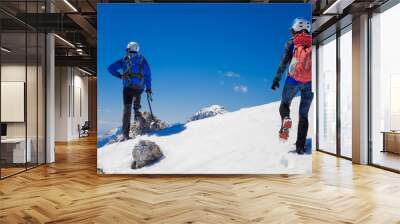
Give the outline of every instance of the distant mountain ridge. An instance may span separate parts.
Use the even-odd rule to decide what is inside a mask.
[[[151,117],[149,112],[143,112],[142,114],[144,118],[146,125],[145,123],[146,130],[139,130],[140,128],[132,121],[130,132],[130,136],[134,138],[140,135],[145,134],[169,127],[169,125],[162,121],[157,118],[156,119],[161,126],[155,128],[150,126],[152,122]],[[191,117],[189,119],[187,122],[190,122],[204,119],[212,117],[223,114],[228,113],[223,106],[219,105],[214,105],[202,108]],[[98,136],[97,147],[100,148],[108,144],[116,143],[122,134],[122,127],[118,127],[110,130],[101,135]]]
[[[228,112],[223,106],[219,105],[211,105],[213,106],[203,108],[201,109],[192,116],[188,121],[194,121],[203,119],[216,116],[217,115],[224,114]]]

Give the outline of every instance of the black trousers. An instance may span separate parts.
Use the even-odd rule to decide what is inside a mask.
[[[124,105],[122,123],[123,123],[122,128],[123,134],[125,138],[129,137],[130,124],[131,122],[132,104],[133,102],[133,106],[135,114],[141,113],[138,111],[141,107],[141,95],[143,91],[142,89],[133,88],[129,87],[124,87],[123,92],[123,101]]]
[[[279,110],[282,121],[286,117],[290,117],[290,107],[292,100],[299,91],[301,96],[299,111],[299,120],[297,136],[296,144],[296,148],[300,148],[304,149],[305,147],[308,130],[309,126],[308,115],[309,111],[313,98],[312,86],[311,83],[303,84],[291,84],[285,83],[285,85],[282,94],[282,98]]]

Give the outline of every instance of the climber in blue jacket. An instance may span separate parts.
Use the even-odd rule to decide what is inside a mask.
[[[147,61],[143,55],[139,54],[139,44],[135,42],[131,42],[127,45],[126,54],[122,59],[118,60],[112,64],[108,67],[108,71],[114,76],[122,80],[123,82],[123,104],[124,104],[122,124],[123,140],[129,139],[130,122],[131,118],[132,104],[133,101],[133,105],[135,117],[135,121],[141,122],[143,119],[140,112],[141,104],[141,95],[145,89],[147,94],[152,95],[151,82],[151,73],[150,68]]]

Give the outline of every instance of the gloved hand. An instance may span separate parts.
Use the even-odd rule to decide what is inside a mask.
[[[152,90],[150,89],[146,89],[147,96],[148,100],[153,101],[152,94]]]
[[[122,74],[118,72],[117,76],[118,76],[119,79],[123,80],[124,78],[124,76]]]
[[[275,90],[279,88],[280,84],[280,82],[279,78],[275,77],[277,78],[274,78],[271,88],[271,89],[275,91]]]

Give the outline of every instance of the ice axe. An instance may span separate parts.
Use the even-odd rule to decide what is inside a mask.
[[[153,100],[152,95],[150,93],[146,92],[147,96],[147,99],[149,108],[152,121],[150,125],[150,128],[153,129],[158,128],[159,126],[158,122],[160,121],[158,119],[157,121],[154,117],[152,110],[151,103]]]
[[[152,110],[151,103],[153,100],[152,95],[147,92],[146,91],[147,96],[147,100],[151,116],[151,117],[153,121],[154,123],[155,121],[154,116]]]

